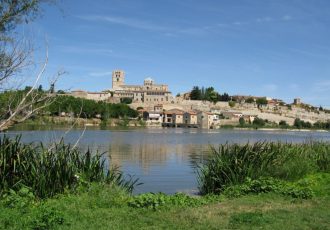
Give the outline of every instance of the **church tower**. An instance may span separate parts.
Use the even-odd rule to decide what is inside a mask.
[[[112,88],[115,89],[119,88],[121,86],[125,85],[125,72],[121,70],[114,70],[112,73]]]

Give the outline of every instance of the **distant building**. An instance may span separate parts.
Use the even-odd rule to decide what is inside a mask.
[[[188,111],[190,112],[185,112],[183,115],[183,123],[188,126],[196,126],[197,128],[198,121],[197,117],[197,113],[193,111]]]
[[[101,92],[89,92],[81,90],[76,90],[71,92],[71,96],[78,97],[100,101],[105,101],[117,103],[121,101],[121,99],[126,98],[130,98],[134,102],[140,103],[161,104],[173,103],[174,99],[169,89],[168,85],[162,84],[155,84],[154,80],[150,78],[146,78],[143,85],[125,85],[125,72],[121,70],[116,70],[112,72],[112,88]]]
[[[301,99],[299,98],[295,98],[294,101],[294,103],[292,104],[296,105],[300,105],[301,103]]]
[[[215,123],[214,119],[214,115],[213,113],[200,111],[200,112],[197,113],[197,117],[198,123],[200,126],[200,128],[206,129],[210,129],[214,128]]]

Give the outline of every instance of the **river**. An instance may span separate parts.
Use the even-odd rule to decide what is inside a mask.
[[[24,130],[18,129],[9,131],[5,134],[9,136],[21,135],[24,142],[42,142],[47,143],[55,141],[63,137],[66,143],[74,143],[80,138],[79,147],[85,151],[88,147],[93,151],[106,152],[109,157],[111,164],[119,166],[124,173],[139,178],[139,182],[144,183],[135,189],[135,194],[147,192],[163,192],[169,194],[177,192],[197,193],[198,189],[198,185],[196,179],[197,166],[208,158],[210,146],[216,146],[222,143],[241,143],[261,141],[301,142],[315,140],[330,141],[330,132],[325,132],[279,131],[243,130],[208,130],[172,128],[139,129],[115,130],[102,130],[90,128],[85,131],[75,129],[66,133],[66,129],[55,129],[51,130],[35,128],[32,130]]]

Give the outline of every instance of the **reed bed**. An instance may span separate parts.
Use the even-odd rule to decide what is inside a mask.
[[[34,194],[37,198],[47,198],[66,191],[74,191],[79,185],[94,182],[99,182],[111,184],[122,187],[130,193],[138,181],[131,178],[125,178],[122,172],[117,168],[105,169],[106,159],[102,154],[92,154],[89,150],[83,153],[77,149],[67,145],[62,141],[50,148],[41,144],[26,144],[22,143],[20,137],[12,139],[5,136],[0,139],[0,195],[11,190],[17,191],[23,187],[28,187]]]
[[[289,181],[297,180],[309,174],[319,172],[330,172],[330,143],[322,142],[314,142],[313,141],[300,144],[273,142],[258,142],[252,144],[248,143],[244,145],[234,144],[225,144],[221,145],[217,148],[211,146],[211,155],[206,163],[200,166],[198,176],[199,189],[202,194],[220,194],[227,187],[244,183],[247,178],[254,179],[258,179],[262,177],[269,177]]]

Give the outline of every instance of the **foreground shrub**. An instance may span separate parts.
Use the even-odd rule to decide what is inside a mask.
[[[67,145],[62,142],[55,144],[51,149],[41,144],[36,145],[30,144],[25,144],[20,141],[20,136],[12,140],[5,136],[0,139],[0,195],[11,190],[15,191],[19,191],[24,187],[30,188],[34,195],[39,198],[47,198],[66,191],[67,190],[74,190],[81,184],[93,182],[103,182],[120,186],[131,192],[137,181],[132,179],[126,180],[121,172],[117,168],[105,169],[106,159],[102,154],[92,154],[89,150],[83,153],[76,149],[72,149],[70,145]]]
[[[299,179],[310,173],[321,172],[329,172],[330,168],[330,143],[314,142],[299,144],[264,142],[256,142],[258,143],[241,145],[237,144],[226,144],[220,145],[218,149],[211,147],[212,154],[206,163],[201,166],[198,175],[199,187],[202,194],[212,193],[217,194],[223,192],[225,188],[229,186],[243,184],[248,177],[255,181],[261,177],[272,177],[278,179],[292,181]]]
[[[163,193],[145,193],[147,194],[143,194],[132,197],[128,204],[130,207],[139,208],[144,208],[151,209],[155,210],[162,207],[194,207],[213,202],[216,200],[220,200],[220,197],[214,196],[207,196],[198,198],[187,195],[182,193],[177,193],[173,195],[167,195]]]
[[[308,184],[302,185],[300,183],[296,183],[292,184],[287,182],[272,178],[261,178],[257,180],[252,180],[248,177],[245,182],[239,185],[231,186],[226,188],[223,193],[228,197],[238,197],[243,195],[254,194],[269,193],[271,192],[288,196],[290,196],[293,198],[305,199],[309,199],[314,196],[313,191]]]

